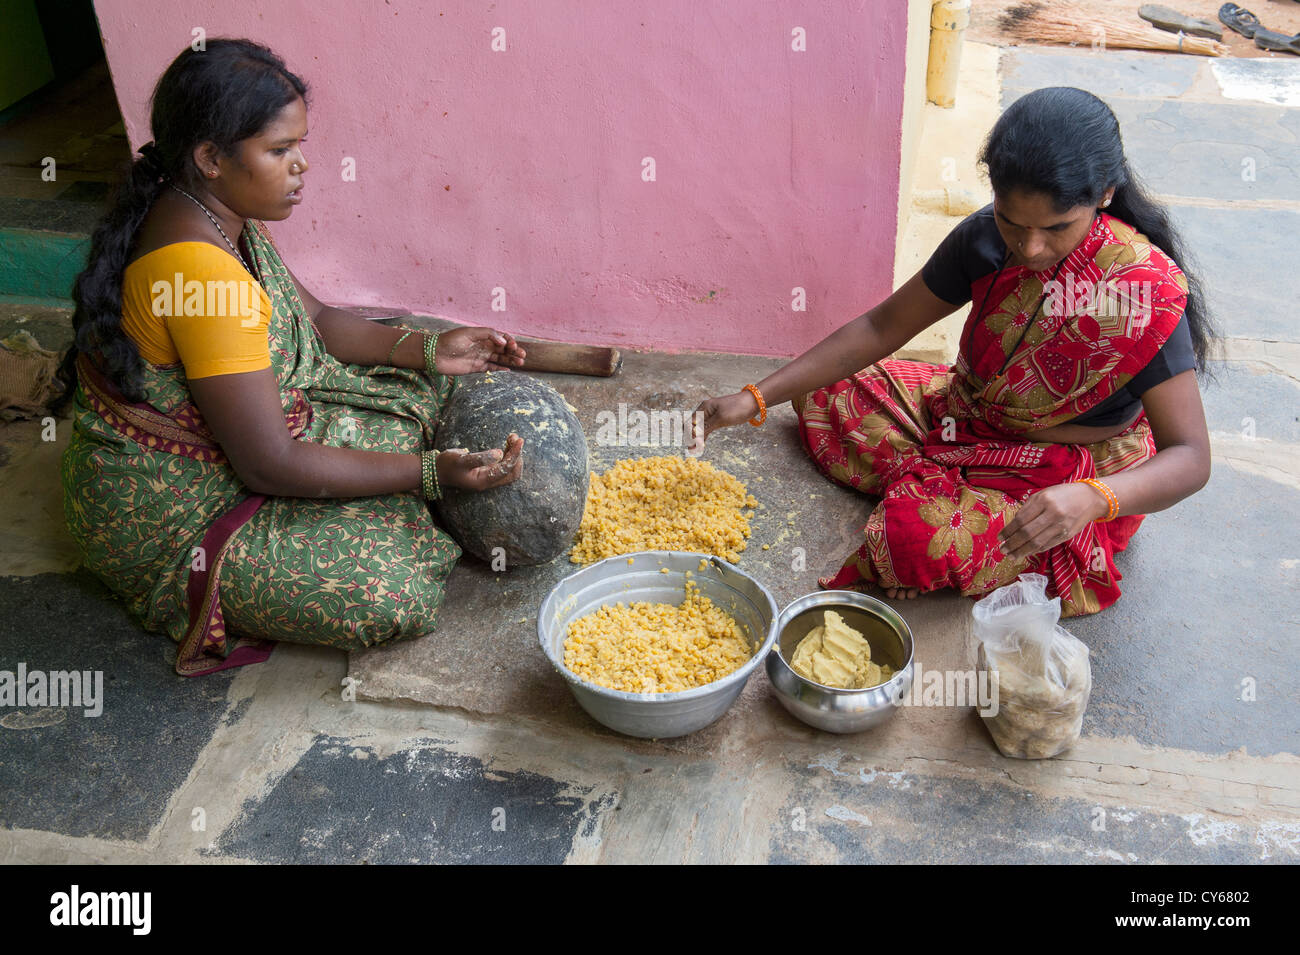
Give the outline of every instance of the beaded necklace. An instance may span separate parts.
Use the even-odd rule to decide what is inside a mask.
[[[171,188],[188,198],[198,206],[211,221],[232,251],[251,275],[255,275],[254,271],[237,247],[230,239],[215,216],[205,204],[189,193],[172,183]]]

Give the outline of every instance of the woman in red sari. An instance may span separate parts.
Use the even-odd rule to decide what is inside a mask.
[[[1146,195],[1128,168],[1114,114],[1101,100],[1083,90],[1049,87],[1014,102],[995,125],[980,157],[989,174],[995,201],[958,225],[917,275],[881,303],[756,385],[700,404],[704,433],[743,422],[762,423],[768,404],[792,401],[805,448],[827,477],[880,499],[865,522],[863,543],[822,586],[836,589],[878,584],[892,599],[950,587],[975,599],[1029,571],[1044,574],[1066,617],[1102,611],[1121,596],[1113,555],[1124,548],[1147,513],[1171,506],[1204,486],[1210,475],[1209,439],[1197,385],[1214,335],[1198,283],[1178,267],[1183,248],[1164,211]],[[884,358],[967,301],[973,304],[952,366]]]

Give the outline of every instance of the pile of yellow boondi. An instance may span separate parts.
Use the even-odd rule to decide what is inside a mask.
[[[574,674],[590,682],[618,691],[648,693],[676,692],[711,683],[736,670],[752,656],[752,649],[737,621],[701,594],[689,578],[685,586],[685,600],[679,605],[643,602],[605,606],[570,623],[564,646],[564,665]]]
[[[617,555],[647,550],[671,550],[709,553],[736,563],[750,536],[749,521],[758,502],[737,478],[698,459],[663,456],[620,460],[602,475],[592,473],[583,517],[570,558],[573,563],[589,563]]]

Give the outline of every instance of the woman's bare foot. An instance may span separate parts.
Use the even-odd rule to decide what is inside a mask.
[[[886,595],[891,599],[912,599],[917,597],[919,593],[918,588],[889,588],[885,589]]]

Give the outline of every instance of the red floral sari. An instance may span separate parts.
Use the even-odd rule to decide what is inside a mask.
[[[1087,446],[1032,441],[1034,432],[1068,422],[1120,389],[1146,366],[1173,333],[1186,303],[1186,280],[1176,265],[1130,226],[1101,213],[1080,245],[1063,261],[1056,278],[1018,266],[977,279],[972,288],[973,307],[962,334],[957,361],[952,367],[889,358],[830,386],[799,396],[793,402],[805,447],[820,469],[838,483],[881,497],[864,526],[864,542],[836,574],[818,580],[827,589],[858,587],[868,583],[928,591],[951,587],[975,599],[1029,571],[1047,576],[1050,596],[1061,596],[1063,617],[1094,613],[1113,604],[1121,594],[1113,555],[1125,547],[1145,515],[1087,524],[1073,539],[1018,561],[1003,558],[997,535],[1031,494],[1043,488],[1129,469],[1153,457],[1157,451],[1144,411],[1121,435]]]

